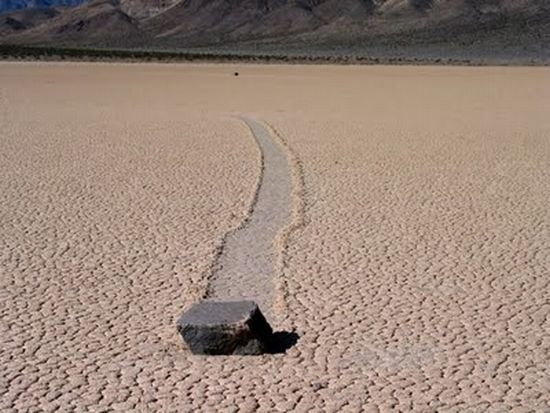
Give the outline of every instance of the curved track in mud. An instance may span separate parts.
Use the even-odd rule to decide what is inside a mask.
[[[255,138],[261,152],[261,173],[250,215],[241,226],[227,235],[224,241],[221,252],[211,277],[208,298],[213,299],[227,300],[250,299],[256,301],[266,316],[271,319],[273,315],[273,306],[278,252],[276,244],[277,236],[291,220],[292,212],[292,181],[289,160],[282,146],[278,144],[261,122],[245,116],[239,116],[240,120],[247,124]]]

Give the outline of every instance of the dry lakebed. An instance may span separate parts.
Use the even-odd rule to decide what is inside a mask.
[[[0,411],[5,412],[288,412],[550,412],[550,69],[530,67],[328,66],[227,64],[1,63],[0,70]],[[191,304],[208,299],[255,299],[275,331],[294,333],[297,339],[284,352],[254,356],[198,356],[191,353],[176,330],[176,321]]]

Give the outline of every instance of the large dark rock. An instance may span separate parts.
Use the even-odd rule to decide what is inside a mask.
[[[217,355],[258,355],[268,352],[273,334],[272,329],[264,317],[256,303],[252,301],[220,302],[205,301],[193,305],[189,310],[182,315],[177,324],[178,331],[194,354]]]

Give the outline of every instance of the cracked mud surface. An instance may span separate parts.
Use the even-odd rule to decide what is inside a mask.
[[[550,218],[547,206],[550,195],[550,74],[546,69],[508,68],[353,67],[34,64],[0,64],[0,213],[3,235],[0,241],[0,362],[5,371],[0,380],[0,410],[9,412],[50,411],[430,411],[546,412],[550,407],[550,249]],[[258,148],[249,130],[229,113],[249,113],[262,120],[283,143],[291,164],[292,214],[288,227],[276,242],[277,329],[296,330],[301,340],[285,354],[261,357],[197,357],[190,354],[177,335],[174,324],[183,309],[206,294],[215,259],[224,237],[246,220],[262,166]]]
[[[248,125],[261,151],[262,164],[255,197],[247,219],[239,228],[226,236],[220,257],[217,261],[215,270],[210,278],[209,298],[219,300],[229,300],[250,299],[256,302],[268,320],[272,320],[272,308],[275,303],[277,260],[277,238],[287,225],[292,213],[290,166],[283,148],[275,139],[260,121],[246,116],[239,116],[240,120]]]

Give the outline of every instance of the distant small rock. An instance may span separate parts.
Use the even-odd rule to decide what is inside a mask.
[[[177,324],[177,329],[193,353],[207,355],[258,355],[268,352],[273,335],[272,329],[261,312],[257,304],[252,301],[220,302],[205,301],[193,305],[189,310],[182,315]]]
[[[234,72],[234,76],[237,77],[239,76],[239,72]]]

